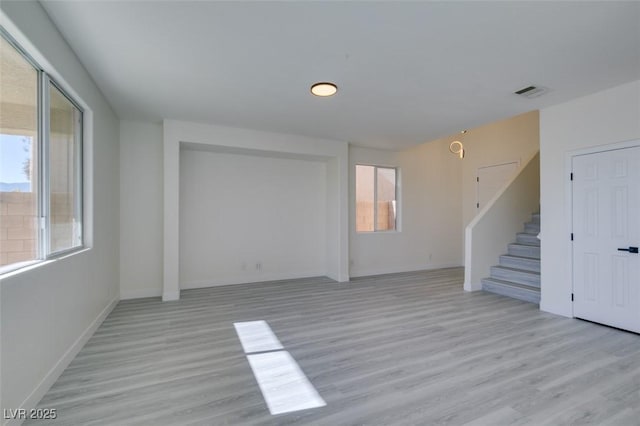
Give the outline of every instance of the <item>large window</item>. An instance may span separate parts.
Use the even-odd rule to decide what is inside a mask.
[[[365,165],[356,165],[356,232],[390,231],[397,229],[397,170],[393,168]]]
[[[37,260],[47,259],[82,247],[82,109],[2,31],[0,41],[0,274]]]

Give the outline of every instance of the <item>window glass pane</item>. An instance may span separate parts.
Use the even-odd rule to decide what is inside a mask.
[[[367,232],[374,231],[374,176],[375,168],[371,166],[356,165],[356,232]]]
[[[49,162],[49,219],[50,223],[49,236],[50,253],[53,253],[82,245],[81,225],[80,180],[81,112],[54,86],[50,84],[50,105]]]
[[[376,230],[395,230],[396,226],[396,170],[392,168],[377,168],[377,223]]]
[[[7,266],[38,259],[38,233],[37,229],[38,205],[37,146],[38,136],[37,131],[38,71],[8,42],[0,36],[0,264],[0,272]]]

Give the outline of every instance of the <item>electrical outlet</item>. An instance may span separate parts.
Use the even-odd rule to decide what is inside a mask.
[[[261,262],[257,262],[259,263],[256,263],[255,267],[257,271],[261,271],[262,267],[262,263]]]

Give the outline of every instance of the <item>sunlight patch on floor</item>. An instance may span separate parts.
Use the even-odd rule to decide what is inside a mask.
[[[234,327],[246,354],[279,350],[283,349],[283,347],[274,333],[266,322],[267,321],[259,320],[261,321],[238,322],[234,323]]]
[[[272,415],[280,414],[313,408],[325,406],[325,402],[304,374],[295,360],[287,351],[282,350],[283,346],[266,321],[260,321],[238,322],[234,324],[238,336],[269,410]]]

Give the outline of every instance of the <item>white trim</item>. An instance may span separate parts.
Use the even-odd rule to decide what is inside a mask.
[[[512,164],[516,164],[516,169],[515,167],[514,174],[518,173],[521,166],[521,158],[513,161],[508,161],[496,164],[482,166],[478,166],[476,169],[476,215],[479,211],[480,198],[479,200],[480,192],[480,185],[479,178],[480,170],[490,168],[504,166]]]
[[[34,260],[21,262],[16,262],[11,264],[0,266],[0,278],[5,279],[10,277],[14,275],[18,272],[22,272],[33,269],[33,267],[38,266],[43,263],[53,262],[50,260],[45,260],[38,259]]]
[[[610,151],[638,147],[640,146],[640,139],[634,139],[613,143],[593,146],[570,151],[566,152],[565,157],[565,219],[566,235],[569,236],[573,231],[573,186],[570,177],[573,172],[573,158],[578,156]],[[574,279],[573,272],[574,268],[573,261],[573,242],[567,237],[567,255],[569,260],[568,264],[571,283],[570,292],[574,293]],[[574,304],[572,300],[571,305],[571,317],[575,317],[574,312]],[[566,297],[570,298],[570,293]],[[543,251],[544,244],[541,248]]]
[[[572,219],[573,213],[573,185],[570,177],[572,172],[572,160],[575,155],[568,151],[565,155],[564,181],[565,187],[564,194],[565,192],[565,226],[567,238],[566,239],[566,252],[567,254],[570,282],[569,294],[565,296],[569,301],[573,290],[573,243],[569,237],[573,229]],[[570,316],[574,318],[573,305],[572,300],[570,303]],[[540,232],[544,236],[542,224],[543,226],[542,217],[541,216]],[[542,291],[542,285],[541,288],[541,297],[540,306],[542,311],[543,306]],[[543,251],[541,243],[541,254],[540,252],[541,264],[543,257]],[[541,268],[541,281],[542,279],[542,266]]]
[[[518,158],[517,160],[509,160],[498,163],[492,164],[479,165],[476,170],[477,171],[478,169],[485,168],[501,166],[511,164],[516,162],[519,167],[522,163],[522,159]]]
[[[353,199],[354,207],[353,213],[351,216],[355,235],[367,234],[400,233],[400,218],[402,210],[400,199],[400,167],[396,165],[393,166],[370,163],[365,163],[355,162],[353,169],[354,175],[353,185],[350,185],[354,195]],[[373,203],[374,213],[373,226],[374,224],[374,230],[370,231],[357,231],[356,227],[357,215],[357,201],[355,197],[357,184],[357,175],[356,170],[358,166],[370,167],[374,167],[374,187],[373,191],[374,199]],[[378,175],[377,170],[380,169],[393,169],[395,173],[395,178],[394,200],[396,204],[395,215],[395,224],[394,229],[388,230],[377,230],[378,204],[377,200],[378,194]]]
[[[628,140],[614,143],[599,145],[579,149],[567,152],[566,157],[571,157],[602,152],[622,149],[635,147],[640,145],[640,139],[631,139],[633,140]]]
[[[163,293],[162,296],[162,300],[163,302],[170,301],[176,301],[180,299],[180,292],[179,290],[177,291],[168,291]]]
[[[142,289],[137,289],[121,291],[121,295],[120,299],[123,300],[137,299],[141,298],[158,297],[162,297],[162,290],[159,288],[146,288]]]
[[[422,264],[409,266],[397,267],[365,268],[361,270],[357,270],[351,269],[350,276],[354,278],[399,273],[422,271],[459,267],[463,267],[463,265],[456,263],[445,263],[441,264]]]
[[[205,280],[182,282],[180,284],[180,289],[182,290],[204,288],[231,285],[256,283],[272,281],[289,280],[301,279],[319,277],[326,277],[327,273],[324,271],[314,271],[296,274],[286,273],[271,273],[256,275],[249,275],[230,277],[212,280]]]
[[[92,250],[88,247],[81,247],[65,253],[61,253],[59,257],[53,257],[46,260],[36,260],[13,264],[0,268],[0,279],[4,280],[12,277],[15,275],[48,265],[54,262],[62,260],[72,256],[78,255]],[[12,265],[20,265],[15,268],[11,268]],[[4,272],[2,268],[6,268],[6,272]]]
[[[118,303],[119,299],[115,298],[105,307],[85,330],[76,340],[49,371],[42,380],[23,402],[19,407],[28,411],[36,407],[39,402],[79,352]],[[19,419],[7,420],[6,426],[20,425],[23,421]]]
[[[476,281],[472,279],[471,267],[472,263],[473,231],[473,227],[467,226],[464,232],[464,259],[465,271],[463,285],[463,290],[469,292],[478,291],[482,290],[482,285],[481,281]],[[481,217],[477,209],[476,211],[477,217]]]

